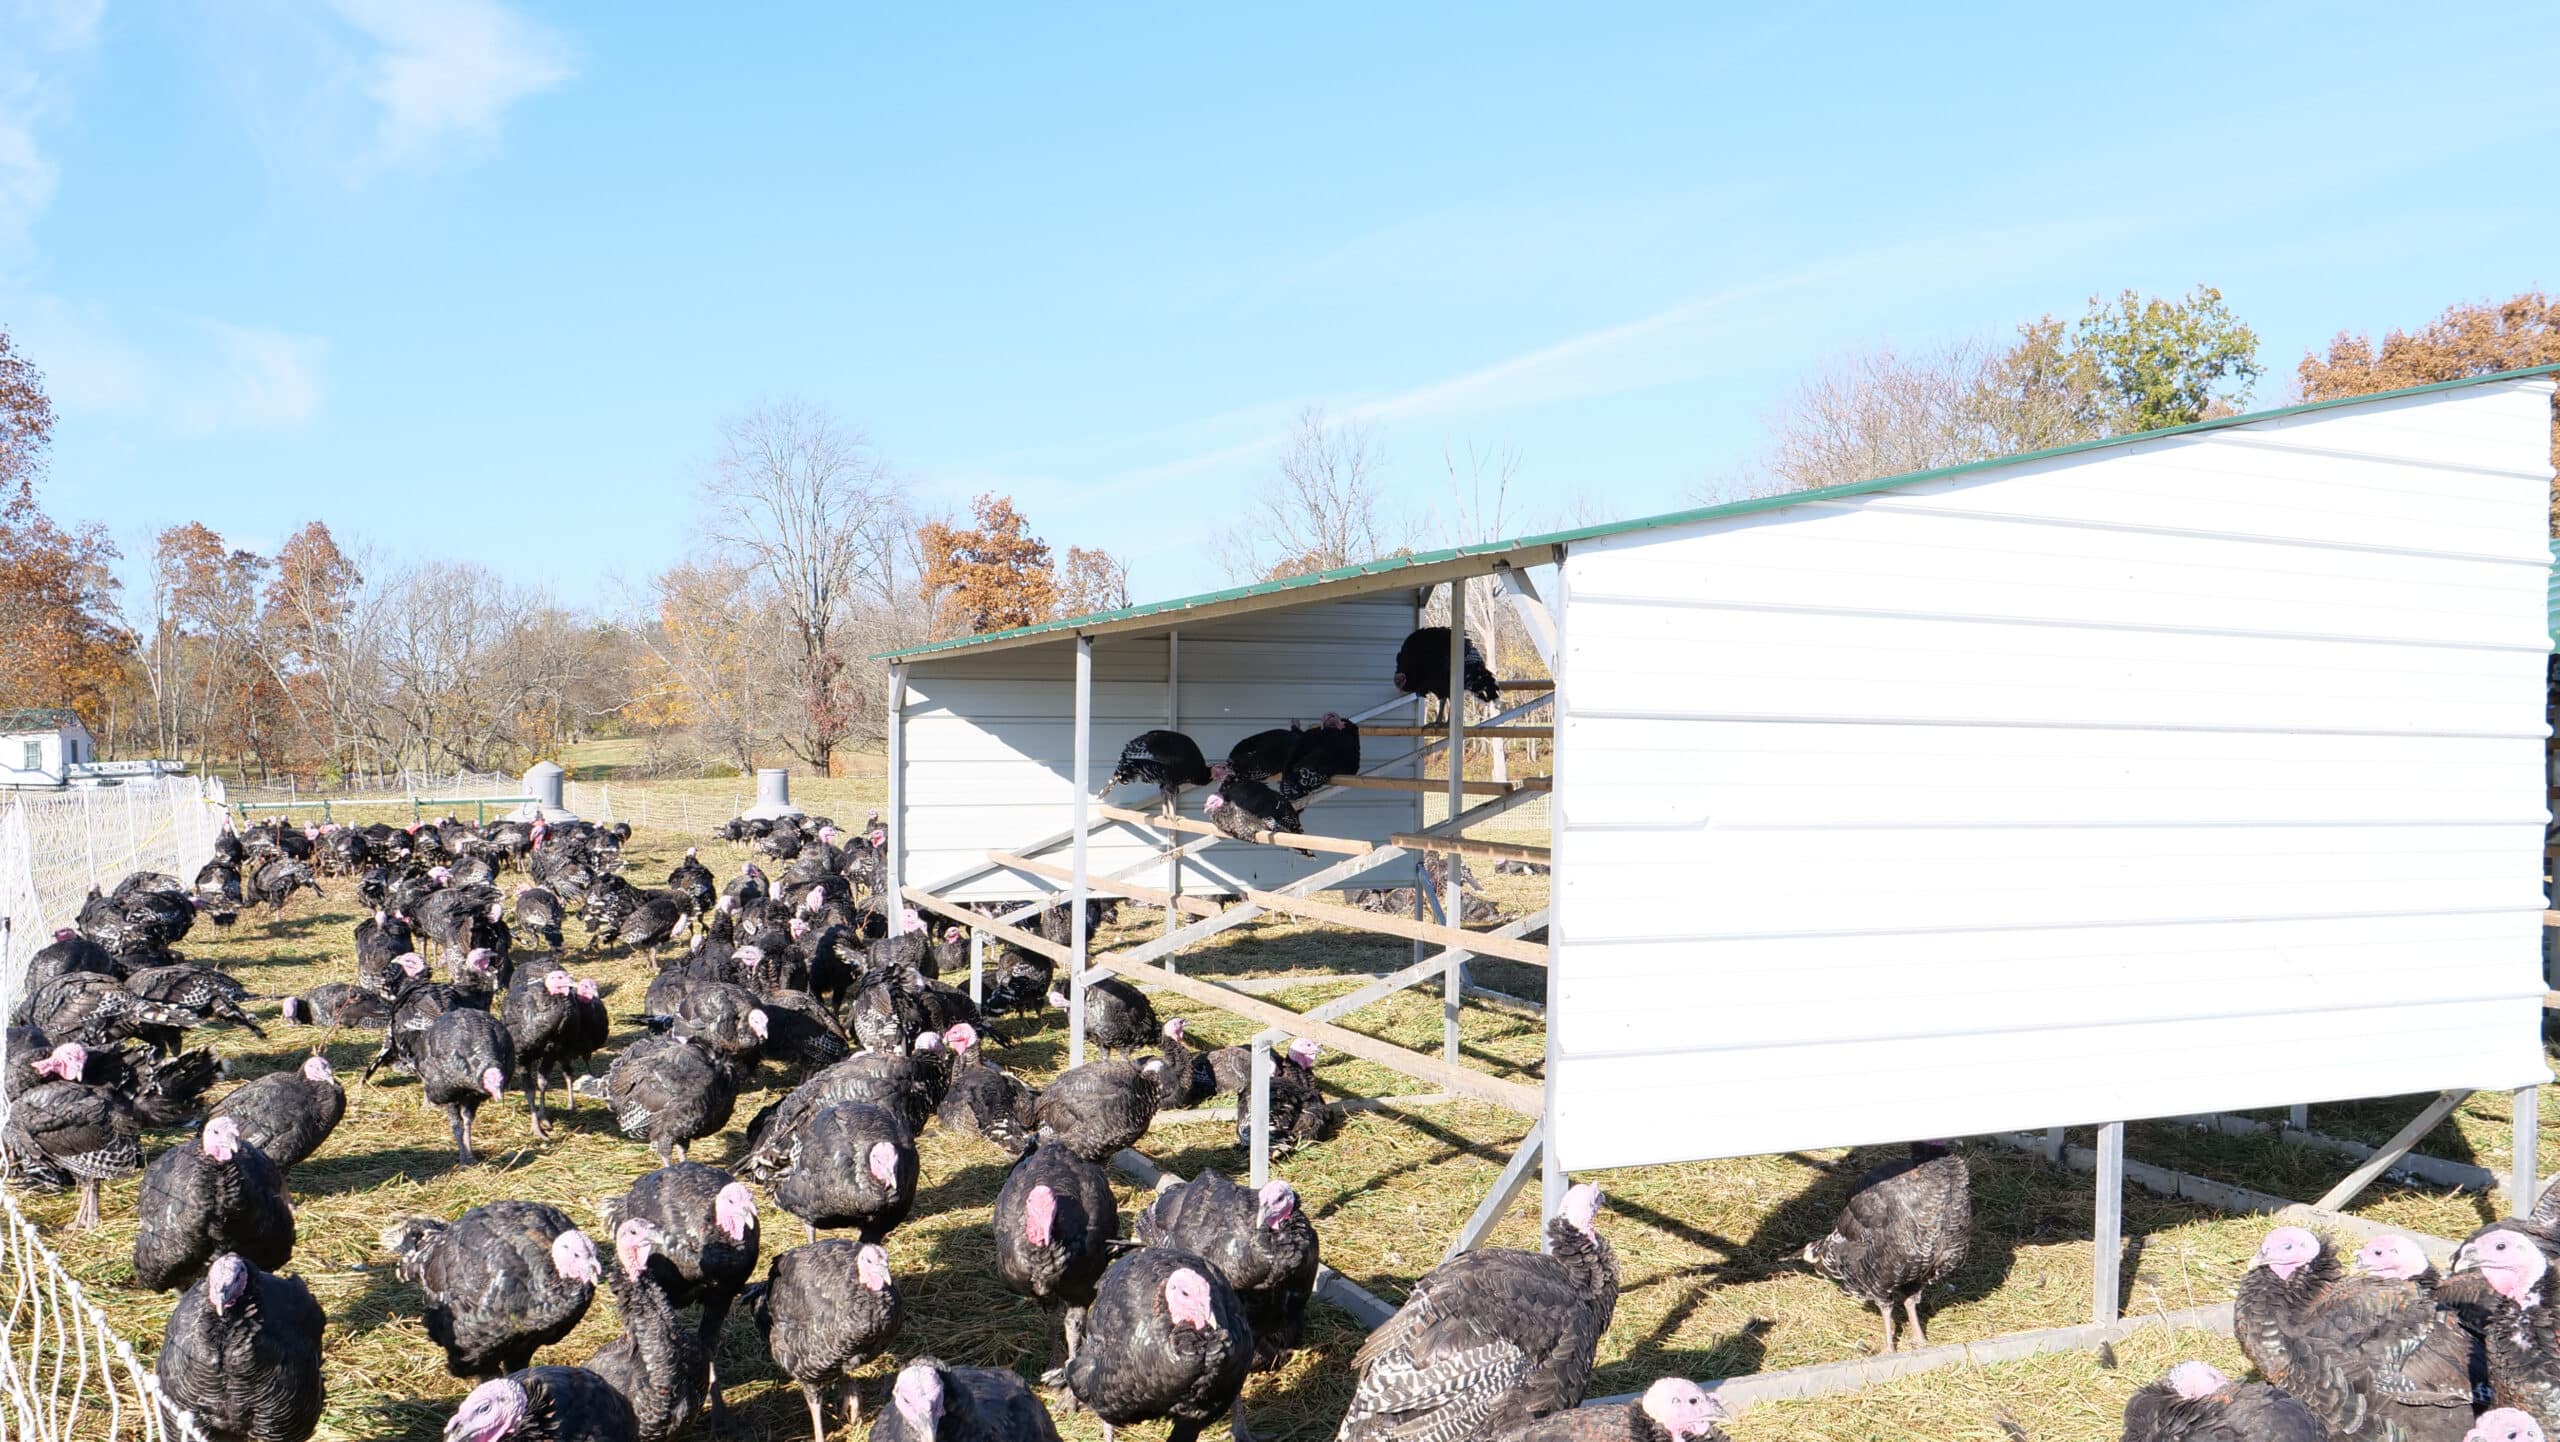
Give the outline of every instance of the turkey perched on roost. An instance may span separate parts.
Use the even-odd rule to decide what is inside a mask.
[[[1399,693],[1429,697],[1443,702],[1440,719],[1445,719],[1447,702],[1453,694],[1450,684],[1449,650],[1451,638],[1448,627],[1419,628],[1408,635],[1399,648],[1393,682]],[[1464,642],[1463,692],[1489,704],[1499,697],[1499,686],[1471,637]]]
[[[1241,840],[1252,840],[1261,832],[1302,833],[1304,829],[1298,808],[1267,784],[1224,773],[1221,766],[1217,789],[1204,803],[1205,818],[1223,834]]]
[[[1108,785],[1131,783],[1153,785],[1169,801],[1181,787],[1207,785],[1211,779],[1209,767],[1196,742],[1180,731],[1157,729],[1142,733],[1125,744]]]

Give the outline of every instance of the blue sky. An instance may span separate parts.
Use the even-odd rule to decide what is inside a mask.
[[[0,322],[47,372],[61,415],[49,498],[57,515],[106,520],[134,551],[155,528],[191,518],[262,549],[314,515],[397,558],[473,557],[592,605],[683,554],[695,481],[722,419],[769,397],[806,396],[859,423],[931,506],[1008,491],[1052,545],[1105,545],[1129,558],[1142,600],[1223,583],[1214,549],[1303,405],[1375,423],[1400,505],[1435,539],[1445,452],[1516,450],[1520,526],[1668,510],[1750,463],[1767,413],[1805,371],[1854,346],[1989,334],[2104,291],[2217,285],[2263,336],[2261,403],[2283,400],[2298,355],[2337,331],[2419,323],[2450,302],[2560,284],[2555,31],[2544,6],[2158,5],[2135,12],[2048,6],[1234,7],[505,6],[489,0],[0,1]]]

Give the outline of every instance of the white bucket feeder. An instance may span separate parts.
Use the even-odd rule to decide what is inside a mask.
[[[803,814],[802,809],[792,803],[789,793],[789,772],[782,768],[762,768],[757,771],[757,800],[755,805],[744,812],[743,817],[750,819],[772,819]]]

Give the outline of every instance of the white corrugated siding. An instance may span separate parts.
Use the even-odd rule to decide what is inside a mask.
[[[906,739],[907,879],[927,886],[980,863],[989,849],[1012,850],[1069,828],[1072,806],[1073,644],[1061,642],[910,665]],[[1180,633],[1178,724],[1214,763],[1247,734],[1334,711],[1350,715],[1397,697],[1391,681],[1397,648],[1416,623],[1412,593],[1400,591],[1353,600],[1203,623]],[[1166,725],[1167,641],[1152,636],[1101,640],[1094,650],[1092,777],[1099,789],[1130,737]],[[1186,890],[1219,890],[1230,877],[1262,888],[1282,885],[1341,858],[1222,841],[1185,863]],[[1304,818],[1310,832],[1370,840],[1414,829],[1416,798],[1400,792],[1360,791],[1317,804]],[[1098,877],[1153,855],[1153,844],[1131,828],[1098,829],[1089,850],[1090,873]],[[1033,899],[1046,888],[1012,873],[996,873],[954,890],[955,899]],[[1110,799],[1143,810],[1155,806],[1153,790],[1123,785]],[[1411,749],[1411,740],[1365,739],[1369,760]],[[1147,886],[1163,885],[1160,863],[1130,878]],[[1184,814],[1199,819],[1204,789],[1186,793]],[[1062,844],[1039,857],[1063,868],[1069,861]],[[1383,874],[1370,884],[1396,884],[1402,876]]]
[[[1583,1169],[2547,1080],[2539,1032],[2550,382],[2534,379],[2313,414],[1747,516],[1579,543],[1567,558],[1559,747],[1551,1132],[1565,1166]]]

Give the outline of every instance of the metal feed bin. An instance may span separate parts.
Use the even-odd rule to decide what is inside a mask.
[[[543,760],[530,768],[522,777],[524,793],[534,799],[520,805],[509,813],[509,819],[528,822],[538,816],[553,822],[577,820],[575,814],[566,809],[563,801],[565,770],[555,763]]]
[[[757,803],[742,814],[749,819],[770,819],[803,814],[802,810],[790,800],[788,770],[781,768],[761,768],[757,772]]]

